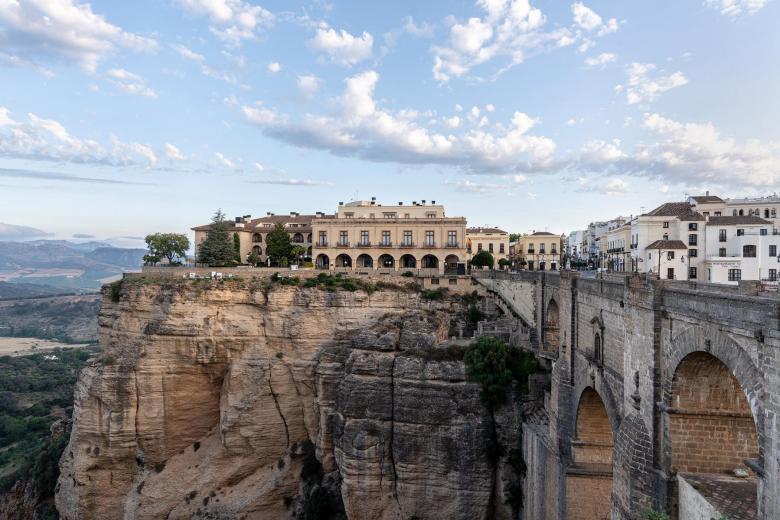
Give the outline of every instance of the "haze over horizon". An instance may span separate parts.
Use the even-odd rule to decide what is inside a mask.
[[[382,205],[425,199],[444,204],[449,215],[465,215],[471,225],[493,225],[515,232],[546,230],[559,233],[581,228],[591,221],[640,213],[661,203],[708,190],[724,197],[772,194],[780,183],[780,67],[780,2],[769,0],[688,0],[677,2],[554,1],[400,2],[387,3],[190,0],[120,2],[64,0],[45,2],[19,0],[0,9],[0,147],[1,233],[22,225],[42,231],[40,237],[83,240],[137,237],[156,231],[184,232],[207,221],[218,207],[228,215],[333,211],[339,202],[375,196]]]

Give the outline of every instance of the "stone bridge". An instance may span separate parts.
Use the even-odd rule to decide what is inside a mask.
[[[525,345],[549,361],[552,382],[543,409],[529,417],[523,426],[523,453],[527,465],[523,513],[524,519],[644,519],[648,511],[666,512],[672,518],[780,519],[780,373],[780,297],[759,292],[757,286],[747,283],[737,287],[657,280],[635,276],[606,279],[585,279],[576,273],[478,272],[473,277],[531,332]]]

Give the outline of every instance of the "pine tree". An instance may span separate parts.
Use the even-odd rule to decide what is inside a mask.
[[[267,255],[275,265],[287,266],[291,253],[292,247],[289,234],[282,223],[277,223],[274,228],[267,236],[266,242],[267,246]]]
[[[238,233],[233,233],[234,261],[239,264],[241,263],[240,244],[240,238]]]
[[[206,239],[198,246],[198,262],[212,266],[223,266],[230,265],[235,262],[235,252],[233,244],[231,240],[224,214],[221,209],[217,211],[212,219],[212,224],[207,234]]]

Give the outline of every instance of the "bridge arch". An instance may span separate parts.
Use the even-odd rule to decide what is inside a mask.
[[[595,388],[587,385],[579,394],[574,415],[574,438],[572,442],[572,464],[567,471],[566,480],[566,518],[574,520],[595,520],[609,517],[612,503],[614,453],[615,449],[615,433],[616,429],[605,402]]]
[[[557,350],[560,344],[560,311],[559,306],[555,298],[551,298],[547,304],[545,309],[544,324],[544,342],[547,350]]]

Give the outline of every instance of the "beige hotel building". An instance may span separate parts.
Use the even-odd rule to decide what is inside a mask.
[[[434,269],[440,272],[457,272],[458,264],[467,262],[466,243],[466,219],[462,217],[447,217],[443,205],[425,201],[387,206],[379,204],[373,200],[340,203],[335,214],[300,215],[294,212],[287,216],[268,215],[262,218],[240,217],[228,223],[231,232],[240,235],[241,258],[245,260],[252,250],[266,263],[266,237],[277,223],[282,223],[290,235],[292,243],[303,247],[318,269],[340,270],[347,269],[369,270]],[[198,245],[205,239],[210,225],[194,227],[196,254]]]
[[[416,201],[409,205],[385,206],[372,201],[357,201],[344,204],[340,203],[335,216],[316,218],[312,221],[314,259],[315,267],[322,269],[381,269],[396,270],[406,268],[436,269],[441,272],[456,271],[458,264],[466,261],[465,239],[466,219],[462,217],[446,217],[443,205]]]

